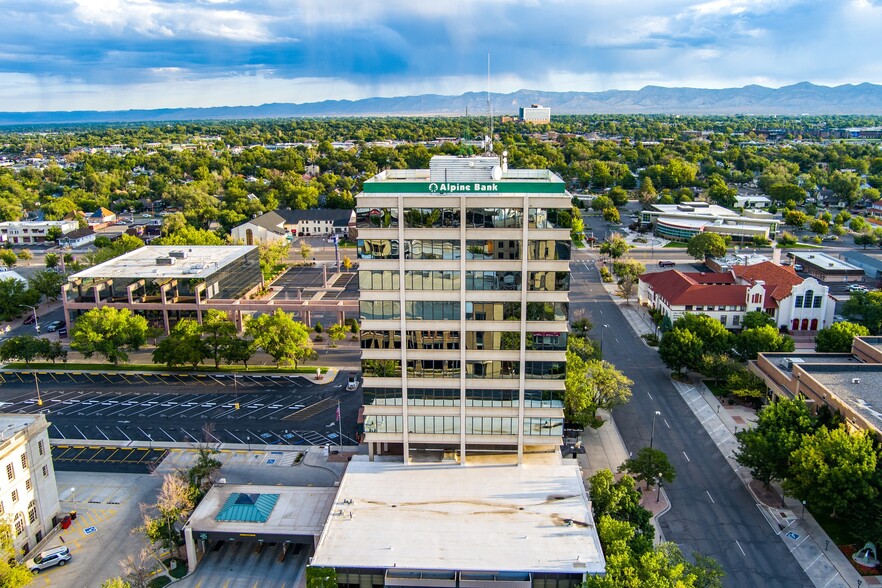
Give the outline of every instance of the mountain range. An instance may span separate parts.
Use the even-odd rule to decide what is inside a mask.
[[[552,114],[595,114],[772,115],[882,114],[882,85],[866,83],[830,87],[803,82],[775,89],[756,85],[722,89],[676,88],[647,86],[639,90],[611,90],[600,92],[551,92],[524,90],[506,94],[490,94],[495,115],[517,114],[518,107],[540,104],[551,108]],[[190,120],[217,120],[306,117],[411,116],[462,116],[467,112],[474,116],[487,116],[487,93],[469,92],[458,96],[427,95],[351,100],[332,100],[309,103],[274,103],[255,106],[233,106],[202,108],[179,108],[144,110],[92,111],[0,112],[0,125],[162,122]]]

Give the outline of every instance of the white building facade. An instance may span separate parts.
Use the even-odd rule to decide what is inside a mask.
[[[0,495],[0,516],[6,517],[10,521],[17,556],[22,556],[39,543],[54,526],[54,518],[61,513],[48,435],[48,423],[43,414],[32,415],[0,414]]]
[[[0,223],[0,241],[12,245],[29,245],[46,243],[48,230],[53,227],[59,227],[63,234],[76,230],[79,226],[78,221],[64,220],[57,221],[8,221]]]
[[[509,170],[495,157],[466,158],[435,156],[428,170],[388,170],[366,182],[357,202],[362,367],[364,376],[364,427],[370,455],[380,452],[402,452],[406,463],[413,451],[443,452],[444,457],[464,463],[468,452],[517,452],[519,463],[527,451],[552,451],[561,445],[568,310],[570,231],[557,225],[558,212],[571,210],[570,198],[561,179],[546,170]]]

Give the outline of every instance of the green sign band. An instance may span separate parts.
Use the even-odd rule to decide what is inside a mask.
[[[473,194],[528,193],[565,194],[565,184],[559,181],[551,182],[543,180],[535,182],[526,182],[522,181],[512,182],[505,181],[489,182],[413,182],[393,181],[365,182],[363,186],[363,193],[394,193],[444,195]]]

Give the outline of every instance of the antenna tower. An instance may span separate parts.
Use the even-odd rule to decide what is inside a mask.
[[[492,105],[490,93],[490,53],[488,53],[487,64],[487,101],[489,116],[489,134],[486,146],[486,151],[489,155],[493,152],[493,148],[492,144],[493,140],[493,118]]]

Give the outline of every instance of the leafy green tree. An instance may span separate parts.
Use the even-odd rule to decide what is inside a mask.
[[[5,588],[21,588],[30,584],[33,578],[33,574],[23,563],[19,563],[16,558],[17,555],[14,546],[14,537],[12,528],[8,520],[0,522],[0,584]]]
[[[287,240],[281,240],[274,243],[266,245],[263,244],[259,246],[259,256],[262,274],[265,280],[269,280],[283,269],[284,265],[284,260],[288,257],[290,246]]]
[[[611,208],[615,208],[615,205],[612,199],[606,196],[601,195],[594,198],[591,202],[591,208],[596,211],[600,212]]]
[[[687,244],[687,253],[698,260],[703,260],[707,257],[721,257],[725,255],[726,251],[726,243],[723,237],[716,233],[706,232],[702,232],[691,238]]]
[[[844,321],[832,324],[832,326],[819,330],[815,338],[815,350],[818,352],[832,352],[845,353],[851,351],[852,342],[854,337],[867,336],[871,333],[864,325]]]
[[[182,319],[172,328],[169,336],[162,340],[153,352],[152,356],[154,363],[160,363],[172,367],[189,364],[195,369],[206,357],[210,357],[210,350],[208,345],[202,338],[202,328],[194,319]]]
[[[222,348],[222,357],[224,361],[230,364],[241,362],[247,371],[248,368],[248,362],[253,356],[256,350],[256,346],[253,340],[239,337],[234,339],[227,345]]]
[[[29,261],[33,258],[32,252],[28,249],[20,249],[16,254],[19,260],[24,261],[26,265],[29,265]]]
[[[635,281],[647,270],[644,264],[632,258],[623,259],[614,261],[613,266],[613,271],[620,279],[624,279],[628,277]]]
[[[51,352],[51,343],[46,339],[40,338],[28,335],[10,337],[0,344],[0,359],[5,362],[18,359],[24,361],[27,366],[35,359],[40,356],[45,356]]]
[[[0,261],[8,268],[14,268],[18,261],[18,258],[14,251],[10,249],[2,249],[0,252]]]
[[[765,326],[742,330],[735,339],[735,349],[743,359],[756,359],[759,352],[782,352],[793,351],[795,347],[793,339],[778,332],[773,326]]]
[[[38,302],[40,298],[40,293],[33,289],[27,287],[27,284],[15,278],[8,278],[4,279],[0,279],[0,316],[5,320],[9,320],[20,315],[25,307],[30,306],[35,306]]]
[[[598,360],[601,359],[598,343],[586,337],[572,336],[568,338],[567,347],[567,353],[571,352],[575,354],[584,361],[588,361],[594,359]]]
[[[673,328],[689,330],[701,340],[704,350],[711,353],[725,353],[730,351],[734,337],[719,320],[707,315],[687,313],[678,318],[673,324]]]
[[[53,269],[59,265],[59,256],[55,253],[47,252],[44,257],[44,261],[46,269]]]
[[[61,288],[65,281],[64,276],[56,272],[45,270],[33,274],[28,280],[31,289],[40,294],[40,296],[52,301],[57,300],[61,295]]]
[[[862,217],[858,216],[851,219],[849,223],[849,227],[852,231],[859,232],[863,230],[867,227],[867,221]]]
[[[628,244],[622,236],[615,232],[610,238],[605,241],[600,245],[599,252],[603,255],[607,255],[613,259],[618,259],[628,252],[633,247]]]
[[[804,212],[797,210],[791,210],[784,214],[783,219],[786,225],[791,226],[798,229],[803,227],[808,220],[808,216]]]
[[[618,209],[611,207],[602,211],[603,219],[610,223],[620,223],[620,215]]]
[[[791,233],[785,231],[779,234],[777,240],[778,244],[784,247],[790,247],[798,243],[798,239]]]
[[[674,328],[664,333],[659,346],[659,356],[668,368],[675,372],[680,373],[685,368],[698,366],[704,351],[702,340],[689,330]]]
[[[204,341],[206,348],[206,356],[213,360],[215,368],[219,368],[220,361],[224,358],[224,352],[232,343],[237,337],[237,327],[229,318],[225,312],[214,309],[210,309],[203,314],[203,319],[201,327],[201,332],[205,337]]]
[[[628,523],[634,527],[635,532],[630,543],[631,550],[640,553],[649,551],[653,548],[654,530],[651,521],[651,513],[640,505],[641,493],[636,489],[634,479],[629,476],[623,476],[616,482],[613,472],[608,469],[601,469],[588,479],[595,522],[602,516],[608,516],[616,520]]]
[[[312,254],[312,248],[306,240],[301,240],[299,246],[299,252],[303,260],[306,261]]]
[[[628,201],[628,193],[623,187],[616,186],[611,188],[608,195],[612,202],[615,207],[625,206]],[[603,210],[610,207],[605,207]]]
[[[336,588],[337,584],[336,569],[331,567],[319,567],[310,565],[306,569],[306,588]]]
[[[147,342],[148,326],[146,319],[142,316],[132,314],[128,309],[119,309],[106,306],[90,310],[78,317],[72,329],[70,348],[89,358],[96,353],[102,356],[115,365],[128,360],[127,351],[137,350]]]
[[[728,374],[726,382],[726,388],[732,394],[740,398],[745,399],[760,400],[765,394],[766,390],[766,386],[762,380],[744,367],[739,365]]]
[[[329,328],[328,332],[332,347],[336,347],[336,342],[338,341],[345,340],[346,336],[346,329],[342,324],[336,323]]]
[[[775,322],[772,316],[762,311],[748,311],[744,316],[741,322],[742,326],[742,329],[750,329],[765,326],[776,327]]]
[[[874,234],[870,233],[861,233],[854,236],[854,241],[855,245],[862,246],[864,250],[869,246],[877,245],[877,239]]]
[[[790,467],[791,455],[801,444],[804,437],[813,433],[817,427],[817,419],[812,415],[804,401],[800,399],[782,399],[767,405],[758,412],[758,420],[755,427],[738,431],[736,437],[739,446],[735,456],[739,464],[750,469],[752,476],[763,483],[768,488],[772,480],[782,480],[787,477]]]
[[[131,584],[127,581],[120,577],[115,577],[106,580],[102,583],[101,588],[132,588]]]
[[[647,488],[652,488],[658,480],[668,483],[673,482],[676,476],[676,471],[664,452],[654,448],[644,447],[633,456],[620,465],[618,471],[630,474],[638,481],[642,481],[646,483]]]
[[[855,322],[864,326],[874,335],[882,334],[882,291],[873,291],[871,292],[859,292],[852,294],[850,298],[843,306],[842,312],[843,316],[851,322]]]
[[[583,338],[587,337],[588,333],[593,329],[593,323],[588,319],[583,317],[576,320],[572,323],[572,328],[574,333]]]
[[[47,229],[46,234],[46,241],[51,242],[57,242],[59,238],[63,236],[63,232],[61,228],[57,226],[52,226]]]
[[[633,382],[608,362],[595,359],[585,359],[576,351],[568,348],[567,361],[566,388],[564,406],[567,418],[583,426],[599,426],[603,423],[598,422],[596,415],[598,409],[611,409],[616,406],[624,404],[630,399]]]
[[[734,372],[739,366],[738,362],[734,361],[727,355],[719,353],[704,353],[701,358],[698,369],[703,375],[714,379],[715,384],[719,385],[720,381],[726,381],[730,374]]]
[[[821,219],[815,219],[811,221],[809,226],[811,231],[819,235],[826,235],[829,230],[829,223]]]
[[[251,319],[246,326],[246,333],[254,340],[255,344],[269,354],[276,362],[278,366],[285,364],[296,366],[302,361],[313,357],[314,353],[307,326],[297,322],[288,314],[278,309],[272,314],[264,314]]]
[[[732,208],[736,204],[735,197],[737,194],[737,189],[729,187],[720,175],[714,174],[709,178],[707,194],[709,200],[721,206]]]
[[[822,426],[811,435],[806,436],[800,446],[793,451],[789,470],[783,486],[787,493],[816,507],[822,512],[835,517],[838,511],[844,511],[851,505],[874,500],[880,492],[874,483],[876,474],[877,454],[868,430],[850,433],[843,426],[831,430]]]
[[[213,231],[201,229],[186,225],[153,241],[152,244],[159,245],[204,245],[217,246],[226,244],[226,240]]]

